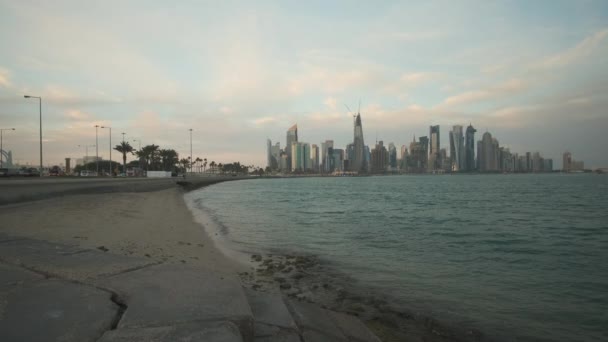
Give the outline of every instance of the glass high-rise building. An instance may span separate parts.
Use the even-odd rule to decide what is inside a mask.
[[[450,156],[452,164],[452,171],[461,171],[465,169],[465,151],[463,131],[463,127],[459,125],[455,125],[450,133]]]
[[[288,170],[293,170],[293,168],[291,164],[292,156],[292,144],[298,142],[298,133],[297,124],[295,124],[287,130],[286,137],[286,142],[285,151],[288,156]]]
[[[471,124],[466,128],[465,147],[465,170],[469,172],[475,170],[475,136],[476,130]]]

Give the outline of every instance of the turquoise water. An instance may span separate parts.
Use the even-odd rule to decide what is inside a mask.
[[[427,314],[460,326],[478,328],[487,336],[501,340],[536,341],[587,341],[608,340],[608,177],[600,175],[556,175],[471,175],[266,179],[229,182],[208,187],[193,194],[198,206],[221,224],[223,232],[233,247],[246,252],[298,253],[313,254],[351,276],[360,287],[372,289],[390,298],[395,305]]]

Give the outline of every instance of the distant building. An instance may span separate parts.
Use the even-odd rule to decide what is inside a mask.
[[[414,136],[414,140],[410,143],[409,154],[407,158],[406,167],[406,171],[412,173],[422,173],[427,171],[428,165],[428,137],[420,137],[417,143]]]
[[[288,162],[289,164],[287,169],[289,170],[293,170],[294,169],[292,165],[291,166],[292,156],[292,146],[293,144],[298,142],[298,133],[297,124],[295,124],[287,130],[286,137],[286,141],[285,152],[287,153],[288,157]]]
[[[488,132],[483,134],[481,141],[478,141],[478,151],[477,155],[478,163],[478,170],[481,172],[494,172],[499,171],[499,157],[500,159],[499,145],[498,141]]]
[[[319,155],[319,149],[318,145],[312,143],[311,148],[311,157],[312,169],[315,173],[319,172],[320,168]]]
[[[280,154],[280,158],[279,167],[282,172],[290,172],[290,171],[289,167],[291,163],[290,164],[289,156],[286,152],[282,151]]]
[[[278,142],[274,145],[272,145],[271,139],[267,139],[267,165],[271,170],[275,170],[279,169],[280,159],[280,155],[281,151],[280,147],[280,143]]]
[[[332,172],[340,172],[345,171],[344,166],[344,150],[342,149],[332,149],[332,165],[333,167]]]
[[[553,172],[553,160],[551,159],[544,159],[543,171],[546,172]]]
[[[334,163],[329,160],[333,160],[333,156],[331,154],[330,150],[333,151],[334,144],[333,140],[326,140],[325,142],[321,143],[321,166],[322,172],[326,173],[330,173],[334,170],[333,169],[330,164]]]
[[[466,128],[465,147],[465,170],[469,172],[475,170],[475,135],[476,131],[471,124]]]
[[[272,166],[270,167],[274,170],[276,170],[280,168],[280,157],[281,153],[280,142],[276,142],[271,148]]]
[[[65,158],[65,173],[67,174],[71,174],[71,158]]]
[[[465,170],[465,148],[464,143],[463,128],[459,125],[455,125],[451,131],[449,135],[450,139],[450,156],[452,164],[451,170],[456,172]]]
[[[372,173],[384,173],[389,163],[389,157],[387,149],[383,146],[383,141],[379,141],[371,152]]]
[[[298,142],[293,142],[291,145],[292,149],[291,150],[291,167],[292,167],[291,171],[294,172],[296,171],[301,172],[311,169],[310,160],[310,146],[308,143]]]
[[[365,147],[362,128],[361,116],[358,112],[355,119],[354,128],[354,138],[353,142],[354,148],[354,155],[350,163],[350,171],[361,173],[367,172],[364,153],[365,153]]]
[[[85,157],[76,159],[76,164],[82,166],[83,166],[90,163],[95,163],[96,161],[100,161],[102,160],[101,157],[89,156],[85,156]]]
[[[437,170],[441,168],[442,163],[439,152],[440,152],[440,128],[439,124],[434,126],[430,126],[429,136],[430,138],[429,165],[428,165],[430,170]]]
[[[581,161],[576,161],[572,158],[572,154],[569,152],[565,152],[563,155],[563,166],[562,170],[565,172],[576,172],[583,171],[584,169],[584,163]]]
[[[391,171],[396,171],[397,169],[397,152],[396,147],[393,142],[389,143],[388,154],[388,165]]]

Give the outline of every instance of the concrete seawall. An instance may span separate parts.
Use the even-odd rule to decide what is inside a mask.
[[[143,192],[158,191],[178,187],[189,191],[209,185],[226,181],[252,179],[251,177],[219,177],[199,177],[160,179],[133,178],[44,178],[22,179],[8,179],[0,180],[0,205],[4,205],[70,195],[130,192]]]

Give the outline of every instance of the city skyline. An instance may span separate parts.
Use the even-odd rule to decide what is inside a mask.
[[[176,149],[183,156],[189,155],[188,129],[193,128],[193,155],[215,161],[265,165],[265,156],[259,152],[266,138],[283,141],[284,129],[296,122],[310,143],[331,139],[342,148],[352,142],[352,115],[343,105],[354,107],[360,98],[365,140],[371,148],[377,134],[386,142],[408,143],[413,136],[428,135],[428,125],[442,126],[441,148],[449,149],[448,126],[474,124],[478,137],[488,130],[513,151],[542,151],[561,167],[563,151],[569,151],[590,168],[608,166],[605,131],[608,126],[608,65],[608,4],[604,1],[501,2],[468,1],[457,3],[443,1],[402,3],[390,2],[353,5],[346,2],[307,4],[276,2],[203,4],[183,3],[170,9],[156,1],[103,4],[70,1],[42,2],[0,1],[0,128],[17,127],[4,141],[16,162],[38,165],[38,127],[36,102],[23,100],[25,94],[42,97],[44,165],[61,164],[65,157],[79,158],[85,154],[76,146],[95,144],[95,125],[113,127],[112,141],[121,141],[121,132],[127,132],[127,140],[139,139],[143,145],[152,143]],[[99,155],[108,158],[108,136],[99,136]]]
[[[555,161],[561,158],[549,158],[538,150],[528,151],[513,151],[507,146],[500,144],[497,138],[487,131],[476,140],[475,136],[476,130],[470,122],[464,135],[463,125],[454,125],[448,133],[450,150],[440,147],[441,125],[430,125],[428,136],[414,136],[408,148],[406,144],[401,145],[399,157],[395,143],[390,141],[387,148],[383,139],[376,137],[375,146],[364,145],[362,137],[362,124],[361,113],[356,113],[354,123],[353,143],[348,143],[343,150],[330,139],[321,142],[320,152],[317,144],[298,140],[297,124],[292,125],[287,131],[285,147],[281,149],[281,142],[266,139],[266,170],[283,173],[356,174],[413,173],[443,173],[476,172],[530,173],[559,171],[580,172],[585,170],[584,161],[573,160],[571,151],[564,151],[561,155],[562,165],[557,167]],[[357,140],[361,146],[357,148]]]

